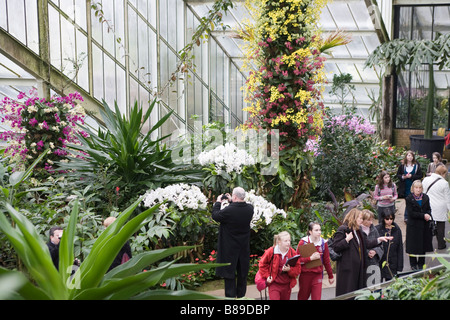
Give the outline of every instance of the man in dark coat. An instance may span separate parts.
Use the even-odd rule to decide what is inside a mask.
[[[63,228],[59,227],[52,227],[49,232],[49,242],[47,242],[47,244],[53,263],[58,271],[59,268],[59,248],[60,240],[62,236],[63,232]]]
[[[245,196],[245,192],[243,188],[238,187],[233,190],[230,204],[221,210],[222,202],[226,200],[224,195],[220,195],[213,207],[212,218],[216,221],[220,223],[217,253],[217,263],[230,263],[230,265],[216,268],[216,275],[225,278],[225,297],[239,298],[244,297],[246,292],[247,276],[249,269],[250,243],[250,223],[253,216],[253,206],[244,201]],[[228,199],[231,196],[227,195]]]

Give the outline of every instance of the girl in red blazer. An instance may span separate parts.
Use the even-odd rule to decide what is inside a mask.
[[[311,222],[308,227],[308,235],[300,240],[297,249],[297,254],[299,251],[299,247],[308,243],[314,243],[317,251],[308,257],[300,257],[301,265],[314,260],[321,259],[322,265],[310,268],[302,267],[302,272],[299,278],[299,285],[298,300],[308,300],[311,295],[311,300],[321,300],[322,287],[323,271],[324,265],[327,272],[330,285],[334,283],[334,279],[330,259],[328,245],[321,236],[321,226],[315,222]]]
[[[286,260],[297,255],[296,251],[291,246],[291,238],[289,232],[283,231],[275,237],[274,246],[266,250],[259,263],[259,269],[261,274],[266,280],[268,287],[270,300],[290,300],[291,292],[292,288],[297,284],[296,278],[300,274],[301,268],[299,259],[297,260],[295,265],[293,266],[286,265]]]

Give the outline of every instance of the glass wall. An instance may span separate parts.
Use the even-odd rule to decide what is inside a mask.
[[[115,101],[124,115],[136,101],[145,108],[156,94],[160,93],[160,103],[151,116],[151,125],[173,109],[173,115],[161,130],[160,135],[168,134],[179,128],[193,128],[193,118],[201,119],[204,124],[210,121],[222,121],[234,127],[245,121],[242,110],[245,106],[241,88],[244,84],[245,77],[213,35],[194,47],[193,66],[174,75],[180,60],[180,52],[191,39],[201,19],[188,3],[182,0],[98,0],[94,1],[78,0],[0,0],[0,27],[39,56],[39,37],[38,20],[39,13],[48,19],[48,37],[51,65],[79,86],[86,93],[99,102],[103,100],[112,108]],[[47,4],[47,10],[39,9],[39,4]],[[97,10],[90,8],[96,2]]]
[[[407,69],[399,74],[396,81],[397,91],[395,123],[396,128],[424,129],[426,102],[428,93],[429,67],[425,64],[419,71],[411,72]],[[439,34],[445,34],[450,32],[450,5],[442,5],[424,6],[395,6],[395,38],[412,39],[418,40],[425,39],[435,39]],[[450,91],[450,70],[445,70],[439,71],[437,66],[434,66],[434,78],[436,89],[436,100],[433,121],[434,128],[438,128],[442,127],[446,128],[450,128],[450,109],[449,105]]]

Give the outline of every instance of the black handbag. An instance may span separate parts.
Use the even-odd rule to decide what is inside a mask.
[[[328,246],[330,258],[333,261],[337,261],[341,259],[342,257],[342,253],[338,253],[334,251],[333,247],[335,234],[334,234],[332,238],[328,240]]]
[[[430,212],[430,217],[432,218],[428,221],[429,223],[430,233],[431,231],[432,236],[436,236],[437,234],[437,226],[436,222],[433,218]],[[438,178],[428,187],[427,192],[428,194],[428,192],[435,183],[441,179],[442,178]]]
[[[431,215],[430,213],[431,219],[427,222],[429,222],[429,226],[432,236],[436,236],[437,234],[437,226],[436,222]]]

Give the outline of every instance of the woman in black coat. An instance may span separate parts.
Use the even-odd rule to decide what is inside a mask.
[[[403,255],[403,243],[402,232],[400,228],[394,221],[395,217],[395,213],[390,213],[381,217],[382,222],[375,227],[380,235],[391,236],[394,238],[388,242],[383,243],[384,252],[380,262],[381,275],[382,279],[387,281],[392,279],[397,273],[402,271],[404,262]]]
[[[333,248],[336,253],[341,253],[342,257],[337,262],[336,287],[336,296],[342,295],[365,287],[366,281],[366,275],[365,268],[367,264],[366,255],[366,247],[371,248],[375,247],[381,241],[387,241],[387,237],[378,237],[377,239],[369,240],[366,244],[359,227],[363,221],[362,216],[362,211],[356,208],[352,208],[347,214],[344,219],[343,223],[336,232],[333,238]]]
[[[411,194],[406,199],[406,208],[408,211],[409,218],[407,222],[406,237],[406,253],[418,255],[423,255],[427,252],[433,251],[432,240],[432,233],[430,228],[431,210],[429,197],[423,193],[422,183],[419,179],[413,182],[411,189]],[[412,270],[421,269],[425,263],[425,257],[414,257],[410,256],[410,265]]]

